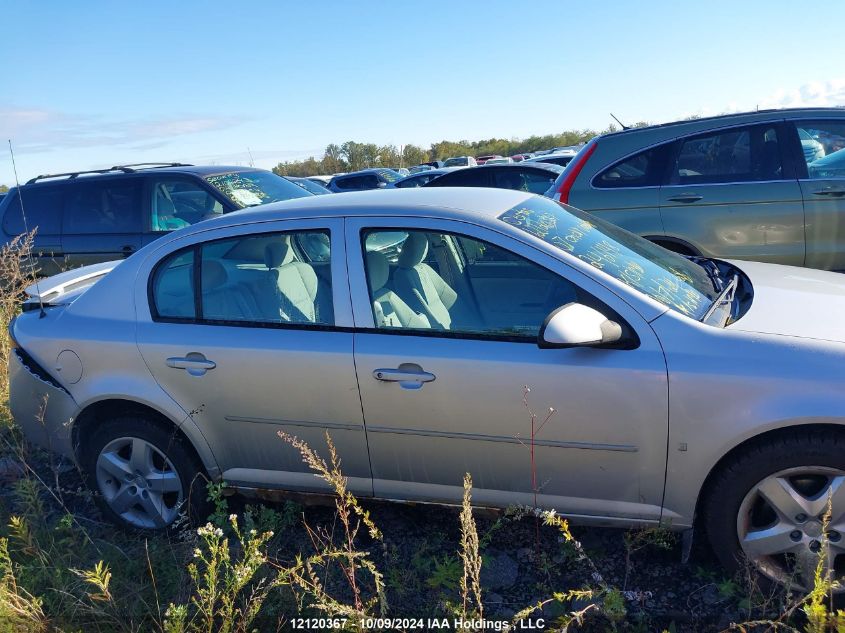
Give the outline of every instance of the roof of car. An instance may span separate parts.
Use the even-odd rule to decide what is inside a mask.
[[[767,118],[774,114],[783,115],[789,118],[796,116],[822,116],[832,114],[845,117],[845,107],[833,107],[787,108],[780,108],[751,111],[729,113],[712,116],[687,119],[639,127],[633,127],[601,135],[603,137],[612,137],[650,130],[667,128],[676,126],[715,122],[719,122],[730,118],[751,119],[756,117]]]
[[[203,177],[219,174],[235,172],[265,172],[265,170],[252,167],[213,165],[173,165],[140,168],[134,169],[130,167],[118,167],[110,169],[73,172],[62,174],[50,174],[38,176],[26,182],[25,186],[39,186],[49,184],[76,183],[99,179],[132,176],[153,173],[166,173],[191,174]]]
[[[311,196],[258,206],[230,213],[191,226],[201,230],[304,215],[315,217],[350,216],[374,216],[395,213],[400,210],[404,216],[410,211],[418,211],[422,215],[428,215],[434,210],[450,211],[449,215],[494,217],[514,207],[534,195],[523,191],[488,188],[462,187],[443,187],[372,190],[346,193],[329,196]]]
[[[552,171],[556,173],[560,173],[558,169],[560,166],[550,163],[546,163],[525,160],[527,161],[523,161],[508,163],[497,163],[480,165],[476,167],[472,167],[469,169],[493,169],[497,168],[514,169],[523,169],[527,168],[534,169],[540,169],[548,171]]]
[[[344,178],[350,176],[355,176],[364,174],[377,173],[381,173],[385,171],[392,171],[396,173],[392,168],[382,167],[378,167],[376,168],[369,168],[361,170],[344,173],[333,176],[333,178]]]

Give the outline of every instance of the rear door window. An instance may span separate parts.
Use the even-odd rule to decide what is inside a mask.
[[[65,235],[82,234],[114,234],[141,233],[143,228],[141,204],[142,179],[93,182],[71,187],[67,194],[64,212],[63,231]]]
[[[35,230],[37,236],[54,235],[59,235],[61,231],[61,218],[63,199],[61,187],[46,188],[32,187],[17,191],[10,200],[3,218],[3,230],[10,235],[16,235]],[[23,194],[23,207],[21,203],[21,190]]]
[[[361,189],[362,185],[362,177],[350,177],[336,180],[336,186],[341,189],[348,190],[354,190]]]
[[[669,184],[682,184],[732,183],[777,180],[784,178],[778,131],[775,125],[758,125],[746,127],[733,128],[683,139],[679,144],[670,175]]]

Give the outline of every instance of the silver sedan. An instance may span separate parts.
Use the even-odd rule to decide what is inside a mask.
[[[73,271],[40,282],[11,329],[17,350],[11,360],[11,407],[28,438],[77,461],[88,475],[106,516],[127,527],[164,529],[183,511],[202,513],[203,479],[222,480],[241,490],[274,489],[321,492],[324,485],[276,435],[282,429],[322,451],[327,430],[339,448],[350,489],[363,497],[460,503],[464,472],[474,476],[474,500],[484,506],[541,505],[587,523],[603,525],[660,525],[684,531],[701,521],[725,566],[736,567],[744,556],[769,580],[809,588],[820,551],[838,575],[845,571],[841,534],[845,529],[845,327],[845,278],[836,274],[782,266],[681,257],[571,207],[523,192],[477,188],[426,188],[298,199],[231,214],[173,232],[120,263]],[[534,409],[557,411],[534,437],[522,399],[525,384]],[[824,531],[822,518],[830,500],[833,513]],[[533,473],[527,446],[535,448]]]

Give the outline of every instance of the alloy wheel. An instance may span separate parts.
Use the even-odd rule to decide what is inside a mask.
[[[96,477],[99,489],[109,507],[127,523],[133,527],[153,529],[166,527],[174,521],[184,500],[184,492],[180,475],[164,453],[148,441],[135,437],[121,437],[110,442],[101,450],[96,462]]]
[[[820,557],[824,558],[825,570],[833,580],[841,579],[845,573],[845,520],[845,471],[819,465],[787,469],[768,476],[751,489],[742,501],[737,518],[737,534],[740,545],[746,557],[764,576],[778,583],[804,591],[812,590]],[[824,520],[830,500],[831,511],[825,535]]]

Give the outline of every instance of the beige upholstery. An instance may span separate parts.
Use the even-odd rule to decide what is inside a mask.
[[[372,251],[366,254],[367,259],[366,264],[367,272],[371,293],[375,323],[376,327],[398,327],[422,329],[428,329],[432,326],[425,315],[416,313],[393,291],[385,287],[389,278],[389,264],[385,254]]]
[[[280,315],[283,321],[298,323],[311,323],[320,322],[317,312],[317,303],[318,281],[316,273],[311,265],[297,260],[290,241],[290,236],[285,236],[282,241],[271,243],[265,247],[265,260],[271,283],[275,287],[280,306]]]
[[[397,292],[413,310],[426,314],[433,327],[449,330],[453,319],[450,310],[458,299],[457,294],[432,267],[424,262],[429,246],[426,234],[421,232],[411,232],[404,243],[398,259],[398,267],[394,274],[394,281]]]

